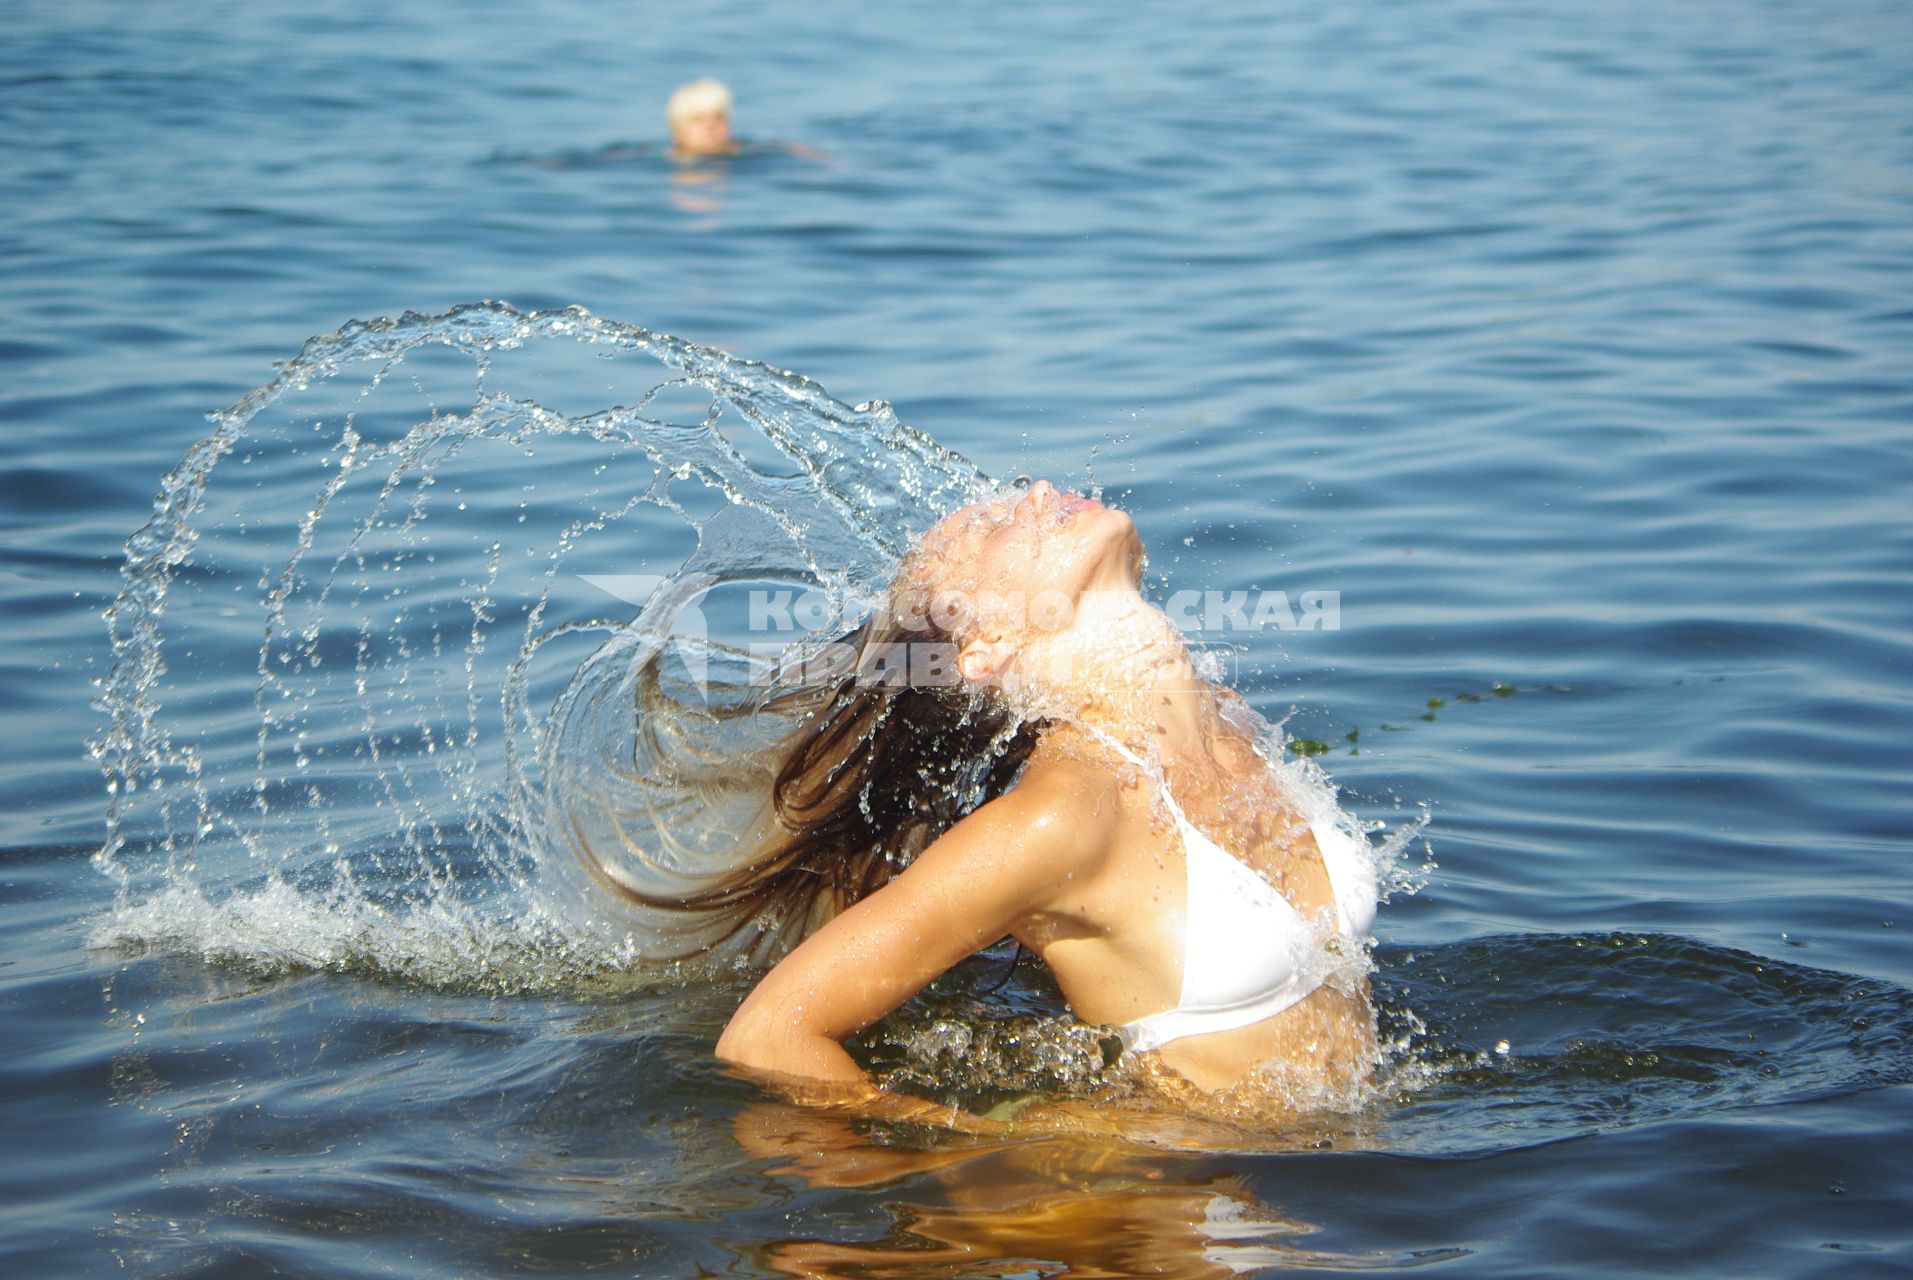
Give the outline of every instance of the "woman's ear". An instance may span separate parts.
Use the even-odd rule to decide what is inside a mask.
[[[1015,656],[1015,647],[1007,640],[999,636],[973,638],[963,643],[959,648],[956,659],[958,670],[967,682],[978,684],[987,683],[996,679],[1010,666]]]

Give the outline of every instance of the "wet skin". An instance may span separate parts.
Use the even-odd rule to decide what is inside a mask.
[[[1179,635],[1140,595],[1143,549],[1128,515],[1038,481],[1026,493],[962,509],[933,528],[899,577],[902,610],[968,601],[956,633],[961,676],[1052,722],[1015,787],[952,827],[891,882],[824,925],[767,975],[741,1006],[716,1048],[727,1061],[776,1075],[868,1087],[840,1042],[881,1017],[966,956],[1011,935],[1045,959],[1077,1016],[1096,1023],[1122,1023],[1175,1006],[1180,998],[1187,874],[1180,842],[1160,803],[1160,786],[1110,747],[1112,741],[1161,764],[1163,780],[1204,834],[1269,878],[1306,917],[1332,904],[1332,887],[1312,836],[1288,808],[1253,739],[1255,720],[1237,698],[1197,678]],[[1348,1078],[1364,1072],[1375,1048],[1366,992],[1324,986],[1287,1011],[1246,1028],[1175,1040],[1158,1051],[1159,1060],[1204,1094],[1246,1085],[1262,1066]]]

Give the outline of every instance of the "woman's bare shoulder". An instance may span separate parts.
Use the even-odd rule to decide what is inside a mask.
[[[1017,786],[1033,785],[1047,792],[1074,792],[1085,798],[1114,798],[1122,789],[1126,764],[1104,744],[1089,734],[1067,728],[1046,733],[1031,755]]]
[[[1016,785],[993,803],[1038,841],[1064,852],[1072,850],[1082,856],[1099,856],[1106,851],[1124,817],[1122,781],[1106,756],[1065,738],[1058,742],[1048,735],[1033,752]]]
[[[968,815],[922,852],[893,885],[907,880],[922,886],[942,879],[961,886],[965,901],[974,906],[980,893],[994,894],[1004,918],[1013,919],[1028,911],[1044,909],[1060,885],[1075,877],[1095,873],[1115,846],[1123,823],[1118,782],[1094,762],[1037,747],[1015,785]],[[891,891],[887,888],[870,898],[874,901]]]

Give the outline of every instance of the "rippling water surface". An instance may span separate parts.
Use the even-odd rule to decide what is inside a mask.
[[[1276,1268],[1795,1275],[1906,1270],[1913,1062],[1905,743],[1913,739],[1913,365],[1913,19],[1897,4],[1348,5],[1274,12],[1209,2],[1132,12],[711,5],[688,17],[544,1],[459,7],[20,4],[0,53],[0,418],[5,419],[0,668],[6,1126],[0,1266],[17,1275],[1220,1275]],[[750,978],[636,966],[541,879],[520,825],[554,702],[628,604],[590,579],[670,572],[710,511],[629,438],[529,426],[487,390],[573,422],[640,401],[658,370],[535,341],[483,363],[456,346],[347,369],[245,421],[168,583],[163,665],[130,685],[111,676],[128,537],[179,497],[161,481],[314,334],[491,298],[550,315],[571,307],[801,374],[844,406],[873,400],[984,472],[1096,484],[1134,512],[1159,592],[1338,591],[1337,629],[1203,631],[1248,697],[1331,773],[1354,813],[1397,827],[1428,805],[1426,880],[1383,909],[1376,987],[1400,1052],[1385,1100],[1229,1151],[1052,1140],[978,1146],[791,1109],[711,1069],[710,1046]],[[903,1084],[975,1102],[996,1086],[1068,1092],[1081,1053],[1040,970],[983,957],[868,1034],[860,1052]],[[744,136],[809,144],[684,170],[659,158],[663,96],[706,71],[734,85]],[[419,443],[395,497],[348,486],[319,520],[350,420],[365,452]],[[128,742],[164,763],[109,797]]]

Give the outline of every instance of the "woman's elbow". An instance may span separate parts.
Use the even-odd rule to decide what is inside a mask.
[[[715,1056],[731,1066],[774,1079],[825,1081],[863,1081],[865,1076],[838,1041],[748,1000],[726,1027],[715,1045]]]
[[[753,1015],[748,1003],[734,1014],[719,1037],[715,1047],[715,1056],[720,1060],[731,1065],[773,1070],[774,1064],[771,1060],[769,1029],[762,1025],[763,1020]]]
[[[747,999],[726,1025],[715,1046],[715,1056],[730,1065],[770,1072],[790,1072],[796,1061],[802,1058],[801,1046],[814,1037],[783,1013],[761,1000]]]

